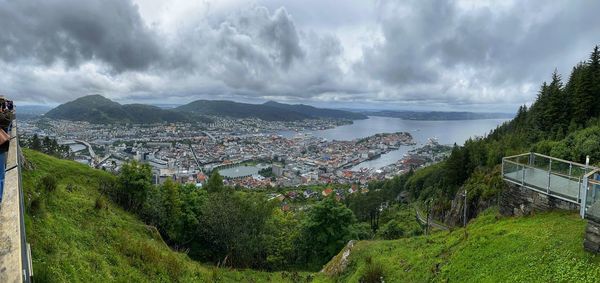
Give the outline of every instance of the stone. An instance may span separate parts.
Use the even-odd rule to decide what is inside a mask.
[[[600,235],[600,226],[599,224],[592,221],[588,220],[588,224],[586,227],[586,233],[591,233],[596,235]]]
[[[585,236],[583,245],[585,250],[591,252],[596,253],[600,253],[600,225],[596,222],[588,220],[588,224],[587,224],[585,232]]]
[[[522,187],[516,184],[508,183],[504,191],[501,193],[499,207],[500,205],[500,214],[507,216],[520,216],[529,215],[534,212],[541,211],[547,211],[556,209],[571,210],[579,210],[579,205],[574,203],[570,202],[527,188]]]

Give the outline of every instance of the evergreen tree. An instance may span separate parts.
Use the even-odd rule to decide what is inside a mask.
[[[592,108],[590,113],[592,117],[597,117],[600,113],[600,51],[598,46],[596,46],[590,56],[589,65],[589,69],[586,78],[586,90],[590,92],[590,96],[592,99]]]
[[[209,179],[206,185],[206,187],[207,191],[212,193],[214,192],[218,192],[222,191],[224,187],[223,184],[223,179],[219,173],[218,170],[214,170]]]
[[[566,87],[566,92],[568,92],[570,97],[571,120],[574,125],[582,125],[587,119],[589,110],[587,109],[590,105],[591,101],[589,95],[588,97],[584,91],[583,84],[584,75],[586,71],[585,69],[586,67],[584,63],[580,63],[575,67],[574,67]]]
[[[567,98],[563,91],[563,85],[561,80],[561,76],[557,73],[556,69],[552,75],[552,80],[548,87],[548,102],[547,106],[545,110],[546,112],[547,126],[546,131],[551,131],[553,134],[557,132],[562,131],[567,127],[569,122],[568,119],[567,114],[570,110],[565,108],[568,106]]]

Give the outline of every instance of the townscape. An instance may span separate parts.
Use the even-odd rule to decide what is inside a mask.
[[[145,125],[101,125],[75,121],[51,120],[46,118],[23,121],[21,128],[24,136],[40,135],[49,136],[62,144],[70,145],[73,159],[97,168],[117,172],[123,162],[134,160],[148,164],[152,167],[155,183],[161,183],[170,178],[180,183],[194,184],[200,188],[205,183],[213,170],[219,170],[227,185],[249,188],[272,187],[290,187],[304,185],[335,184],[355,184],[365,186],[370,181],[388,179],[424,165],[440,161],[449,153],[450,147],[440,145],[432,138],[421,148],[416,148],[412,135],[406,132],[379,134],[349,141],[326,140],[312,135],[310,131],[327,129],[352,122],[342,120],[316,119],[289,122],[265,121],[258,119],[233,119],[212,117],[214,122],[210,124],[180,123]],[[408,147],[413,149],[397,162],[380,168],[363,168],[360,163],[375,159],[401,147]]]

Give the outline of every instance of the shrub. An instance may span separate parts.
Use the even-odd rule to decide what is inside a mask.
[[[391,240],[400,238],[404,236],[405,236],[405,230],[401,223],[396,220],[391,220],[383,226],[380,232],[382,238],[387,240]]]
[[[40,216],[44,214],[45,212],[45,204],[41,198],[36,196],[31,201],[29,205],[29,210],[31,214],[32,215],[36,216]]]
[[[384,273],[382,265],[373,262],[371,258],[372,257],[367,257],[365,261],[366,261],[366,268],[364,273],[359,280],[359,282],[364,283],[377,283],[384,282],[383,277],[384,279]]]
[[[95,204],[95,209],[98,210],[103,210],[108,209],[108,204],[106,198],[103,196],[101,195],[96,199]]]
[[[47,192],[53,192],[57,189],[58,183],[57,179],[53,175],[49,174],[41,178],[39,185],[40,185],[41,189],[45,190]]]

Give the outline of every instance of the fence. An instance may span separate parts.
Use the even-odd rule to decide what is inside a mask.
[[[597,170],[597,168],[574,162],[552,157],[537,153],[525,153],[522,154],[503,158],[502,165],[502,175],[505,180],[554,197],[573,203],[581,204],[584,190],[587,180],[586,176],[590,171]]]

